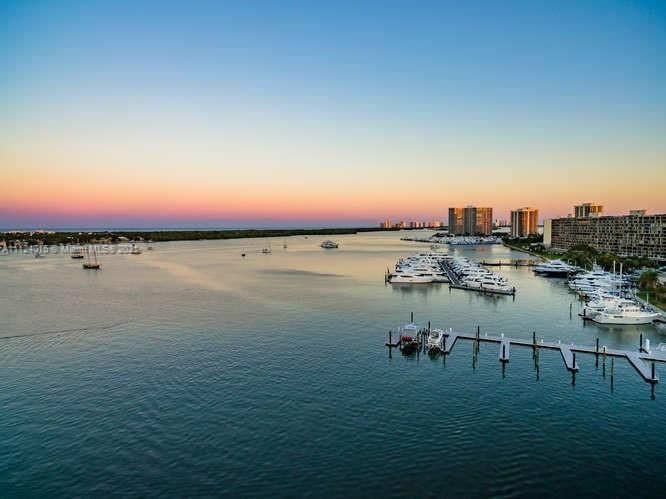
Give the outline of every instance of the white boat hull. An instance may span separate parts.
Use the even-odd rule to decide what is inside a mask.
[[[590,315],[591,320],[600,324],[627,325],[640,325],[649,324],[653,322],[656,317],[656,313],[655,315],[636,317],[618,317],[610,316],[603,314],[598,313]]]

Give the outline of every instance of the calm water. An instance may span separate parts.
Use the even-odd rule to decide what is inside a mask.
[[[411,310],[421,322],[454,329],[500,332],[529,339],[534,329],[541,338],[593,345],[596,337],[609,346],[636,348],[640,331],[657,343],[666,340],[652,327],[605,328],[584,323],[575,315],[581,308],[561,281],[534,277],[528,269],[501,270],[518,290],[517,297],[487,297],[438,285],[397,288],[383,285],[383,271],[397,259],[425,246],[401,241],[396,233],[343,236],[340,250],[320,250],[320,238],[294,237],[272,241],[273,255],[260,255],[263,240],[162,243],[144,254],[102,256],[103,271],[87,272],[66,256],[0,256],[0,497],[96,495],[359,496],[466,496],[661,495],[666,485],[666,394],[659,385],[652,400],[650,388],[624,360],[616,362],[614,386],[590,356],[582,356],[574,387],[558,352],[543,352],[537,381],[530,350],[514,348],[503,375],[495,346],[482,345],[477,368],[472,369],[471,344],[460,341],[447,359],[405,358],[382,347],[388,329],[407,321]],[[456,250],[476,259],[521,257],[500,246]]]

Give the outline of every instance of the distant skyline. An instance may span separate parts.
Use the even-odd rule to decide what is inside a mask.
[[[575,204],[594,201],[604,205],[604,214],[623,214],[634,208],[666,213],[666,1],[535,2],[531,1],[345,2],[107,2],[74,0],[69,2],[0,2],[0,128],[0,228],[73,227],[204,227],[376,225],[382,219],[446,220],[449,206],[491,206],[496,219],[508,219],[510,210],[524,206],[538,207],[541,219],[570,214]]]

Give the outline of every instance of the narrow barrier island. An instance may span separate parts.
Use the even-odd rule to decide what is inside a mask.
[[[5,240],[8,246],[41,244],[46,245],[54,245],[73,243],[118,243],[130,241],[142,241],[157,242],[203,240],[254,238],[301,236],[339,235],[390,230],[381,228],[367,227],[358,228],[315,228],[281,229],[238,229],[216,230],[135,230],[127,231],[119,230],[97,231],[76,230],[68,231],[20,231],[0,232],[0,240]]]

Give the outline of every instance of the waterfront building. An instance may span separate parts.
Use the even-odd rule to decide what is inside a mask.
[[[584,204],[574,206],[574,214],[575,218],[586,218],[593,217],[602,216],[603,210],[603,206],[596,203],[582,203]]]
[[[448,233],[456,235],[460,235],[464,234],[463,217],[463,208],[449,208],[448,213]]]
[[[526,207],[511,211],[511,237],[526,237],[530,235],[538,233],[538,209]]]
[[[586,244],[601,252],[614,254],[624,257],[644,257],[660,261],[666,261],[666,214],[647,215],[643,214],[630,214],[622,216],[595,216],[584,218],[575,218],[571,217],[546,220],[544,224],[544,246],[557,250],[565,251],[577,244]]]
[[[486,207],[480,207],[468,206],[463,208],[449,208],[449,233],[455,235],[487,235],[492,233],[492,208]]]

